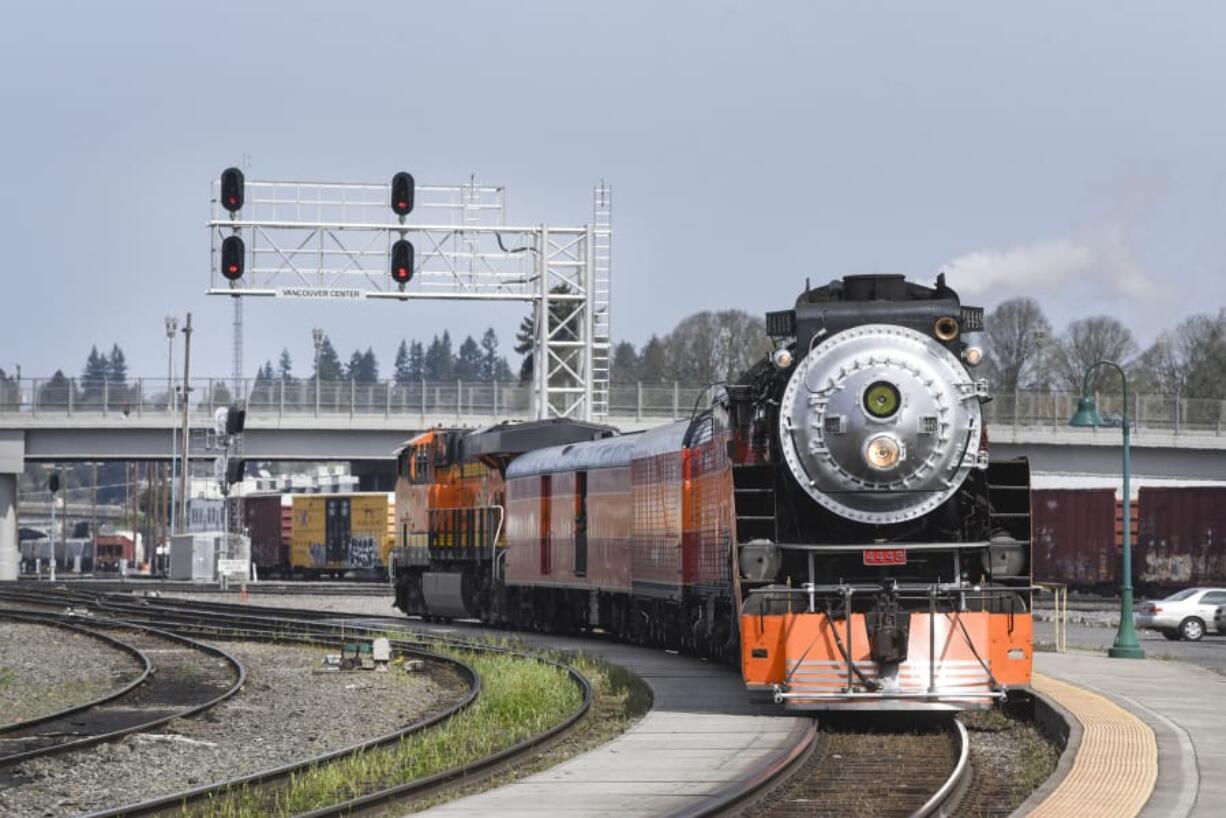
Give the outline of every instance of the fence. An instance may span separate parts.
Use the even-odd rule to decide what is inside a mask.
[[[193,379],[189,394],[192,415],[210,415],[218,407],[244,402],[250,417],[339,416],[481,419],[520,418],[532,416],[532,389],[530,384],[462,381],[398,383],[394,381],[360,382],[355,380],[317,381],[310,379],[242,380],[240,394],[234,394],[232,379]],[[168,380],[141,378],[120,383],[67,378],[0,380],[0,414],[166,416],[174,405]],[[683,383],[636,383],[611,386],[609,416],[618,419],[684,419],[710,403],[710,388]],[[1130,396],[1129,423],[1134,429],[1221,434],[1226,411],[1226,401],[1151,394]],[[1047,391],[998,395],[983,407],[988,425],[1054,429],[1066,427],[1080,397],[1079,393]],[[1108,425],[1121,426],[1123,413],[1120,395],[1097,395],[1099,412]]]

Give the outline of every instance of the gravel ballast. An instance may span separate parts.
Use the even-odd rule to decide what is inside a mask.
[[[375,617],[393,617],[408,620],[401,611],[393,606],[394,594],[389,590],[386,595],[375,595],[367,594],[348,596],[339,595],[321,596],[306,594],[279,594],[249,593],[247,605],[254,608],[269,607],[294,608],[317,611],[352,613]],[[221,593],[217,592],[193,593],[167,592],[163,596],[177,599],[235,605],[241,604],[238,593]]]
[[[79,752],[32,760],[6,771],[5,780],[0,780],[0,816],[67,816],[115,807],[256,772],[342,748],[392,731],[455,702],[467,688],[451,670],[433,670],[421,675],[396,671],[321,672],[321,659],[330,649],[243,642],[223,642],[218,643],[246,665],[248,678],[243,690],[235,697],[193,718],[176,720],[150,734],[141,733]]]
[[[139,674],[141,668],[136,658],[112,645],[78,632],[51,626],[15,622],[0,619],[0,726],[44,715],[87,702],[122,686]]]

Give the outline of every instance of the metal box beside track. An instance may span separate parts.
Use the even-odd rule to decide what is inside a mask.
[[[211,581],[215,578],[215,559],[217,544],[222,532],[195,532],[187,534],[176,535],[171,538],[170,567],[170,580]]]

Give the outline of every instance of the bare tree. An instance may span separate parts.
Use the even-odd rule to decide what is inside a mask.
[[[1216,316],[1197,315],[1187,318],[1174,329],[1163,333],[1137,361],[1138,378],[1141,388],[1174,396],[1221,399],[1226,397],[1226,381],[1222,378],[1226,370],[1226,308]]]
[[[985,332],[987,337],[989,370],[995,391],[1011,393],[1017,390],[1044,384],[1042,361],[1045,345],[1051,338],[1051,326],[1037,301],[1028,297],[1019,297],[1004,301],[991,312],[985,322]]]
[[[669,370],[677,380],[697,384],[709,384],[734,379],[769,351],[769,340],[765,333],[764,321],[741,310],[725,310],[717,312],[706,311],[693,314],[682,320],[665,340]]]
[[[1092,365],[1100,361],[1110,361],[1127,368],[1138,349],[1130,330],[1118,320],[1110,316],[1098,315],[1072,321],[1055,347],[1054,364],[1065,387],[1071,391],[1082,390],[1084,372]],[[1120,378],[1112,371],[1100,369],[1089,380],[1089,389],[1115,394],[1120,391]]]

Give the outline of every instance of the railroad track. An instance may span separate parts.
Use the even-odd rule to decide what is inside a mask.
[[[347,814],[381,805],[413,801],[448,786],[470,783],[533,756],[565,736],[588,711],[593,697],[589,682],[574,669],[542,658],[471,640],[404,633],[405,639],[390,639],[393,653],[452,664],[470,684],[466,696],[445,710],[372,740],[257,773],[91,814],[90,818],[180,813],[185,807],[224,795],[228,791],[278,786],[305,769],[390,744],[452,717],[477,701],[482,689],[479,675],[471,666],[457,658],[436,652],[443,649],[512,654],[562,668],[581,692],[581,706],[565,720],[518,743],[472,763],[398,785],[376,789],[345,801],[304,814],[316,818]],[[244,609],[233,606],[80,591],[39,590],[0,588],[0,602],[37,603],[50,608],[82,607],[135,621],[154,621],[168,630],[201,638],[258,640],[334,646],[342,640],[387,635],[387,627],[347,625],[334,614],[286,617],[284,610]]]
[[[923,818],[953,815],[970,782],[969,738],[960,721],[952,719],[945,723],[918,730],[883,729],[870,731],[832,728],[820,731],[809,753],[781,775],[779,783],[768,787],[728,814],[758,818],[843,818],[854,814],[880,818]]]
[[[71,751],[160,726],[170,720],[198,714],[236,694],[245,680],[246,670],[240,662],[224,650],[146,624],[101,618],[84,623],[67,622],[60,616],[28,610],[0,609],[0,616],[14,621],[68,628],[98,638],[136,657],[143,667],[136,679],[118,690],[78,706],[55,713],[0,728],[0,769],[35,757]]]
[[[378,596],[389,595],[394,592],[386,580],[363,579],[325,581],[309,580],[263,580],[246,584],[250,594]],[[226,590],[220,582],[201,582],[131,577],[124,579],[98,579],[86,577],[72,577],[61,574],[54,585],[75,588],[85,591],[112,592],[125,592],[153,590],[191,593],[202,592],[220,592]],[[33,589],[49,586],[49,580],[45,577],[38,578],[30,577],[11,582],[1,583],[0,587]],[[227,587],[232,591],[241,583],[230,581]]]

